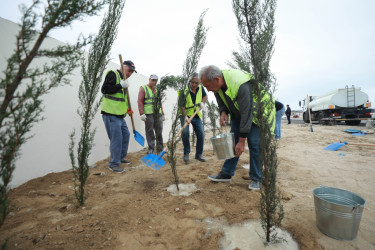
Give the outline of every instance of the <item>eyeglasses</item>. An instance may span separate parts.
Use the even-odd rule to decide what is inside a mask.
[[[199,84],[199,82],[195,81],[189,81],[194,84]]]

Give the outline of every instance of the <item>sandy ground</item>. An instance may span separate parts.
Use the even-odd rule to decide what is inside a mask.
[[[248,170],[239,165],[231,183],[213,183],[207,179],[207,175],[218,173],[223,162],[217,160],[207,135],[204,155],[208,161],[204,164],[192,159],[188,166],[183,163],[181,150],[179,150],[178,171],[181,184],[195,184],[196,190],[189,196],[174,196],[166,189],[175,181],[168,164],[158,171],[142,165],[139,160],[146,152],[131,153],[128,157],[133,163],[125,166],[126,172],[122,174],[110,172],[107,168],[107,160],[98,162],[95,168],[91,169],[87,185],[89,196],[84,207],[76,207],[71,172],[52,173],[30,181],[10,191],[10,213],[1,229],[0,244],[8,238],[8,248],[13,249],[219,249],[223,233],[219,230],[210,230],[207,221],[211,220],[222,221],[231,225],[259,218],[258,208],[260,193],[248,190]],[[375,135],[353,136],[343,131],[348,128],[356,128],[343,125],[329,126],[313,125],[314,133],[309,128],[300,124],[287,125],[283,120],[282,127],[282,138],[278,143],[279,172],[278,176],[279,186],[282,193],[285,215],[282,225],[293,237],[302,249],[375,249],[375,161],[375,147],[353,146],[347,145],[336,151],[325,151],[324,147],[334,142],[343,141],[366,143],[375,143]],[[358,194],[367,200],[356,240],[350,241],[339,241],[326,236],[319,231],[315,224],[315,211],[312,190],[320,185],[341,188]],[[240,159],[240,165],[248,163],[248,151]],[[249,230],[248,234],[256,233]]]

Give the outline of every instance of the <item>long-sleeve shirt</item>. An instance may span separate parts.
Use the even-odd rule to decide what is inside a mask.
[[[219,107],[220,115],[223,111],[227,114],[231,114],[232,119],[240,120],[240,137],[245,138],[251,130],[253,114],[253,106],[252,89],[250,81],[248,81],[240,86],[236,99],[239,107],[238,111],[233,102],[225,93],[228,88],[222,89],[225,99],[229,107],[229,110],[220,97],[218,93],[214,93]]]
[[[145,91],[143,87],[140,87],[140,89],[138,95],[138,106],[139,114],[142,115],[144,114],[144,105],[145,95]],[[164,114],[163,108],[161,103],[161,109],[163,116]],[[156,88],[152,89],[154,95],[156,89],[154,89]]]

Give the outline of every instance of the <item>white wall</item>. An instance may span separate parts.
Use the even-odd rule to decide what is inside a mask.
[[[79,106],[78,97],[78,89],[81,82],[80,67],[75,69],[71,78],[71,85],[56,88],[44,97],[44,103],[45,109],[43,113],[44,120],[34,125],[30,134],[34,136],[25,143],[21,148],[21,154],[20,159],[16,162],[16,166],[11,184],[13,188],[31,179],[45,175],[52,172],[60,172],[71,168],[70,159],[68,154],[69,136],[73,129],[76,128],[76,143],[78,143],[81,121],[76,111]],[[3,34],[2,39],[0,39],[0,77],[3,77],[3,72],[6,67],[6,60],[15,48],[15,39],[18,29],[18,25],[10,21],[0,18],[0,29]],[[144,128],[144,123],[140,120],[139,115],[137,101],[139,87],[148,83],[148,76],[141,75],[142,65],[137,64],[137,58],[123,58],[124,60],[131,59],[135,64],[139,74],[134,73],[129,79],[130,83],[129,91],[132,107],[135,113],[134,117],[136,130],[145,137]],[[92,127],[96,127],[95,143],[89,160],[91,164],[109,157],[109,140],[107,136],[101,116],[100,110],[93,122]],[[170,89],[167,93],[167,98],[163,104],[164,111],[167,119],[164,124],[164,129],[163,133],[164,141],[168,141],[169,129],[171,126],[171,114],[176,102],[176,93]],[[131,133],[131,138],[129,148],[129,152],[135,152],[143,149],[134,139],[131,124],[131,120],[127,116],[126,121]],[[47,38],[41,47],[52,47],[63,43],[52,38]],[[110,62],[106,69],[118,69],[120,65]],[[39,60],[35,62],[41,64],[44,60]],[[102,94],[99,92],[98,100]]]

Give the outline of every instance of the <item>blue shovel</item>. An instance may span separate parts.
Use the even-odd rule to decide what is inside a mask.
[[[129,114],[131,118],[131,120],[134,136],[135,140],[143,147],[144,147],[144,144],[145,140],[143,136],[138,132],[135,129],[133,114]],[[120,53],[119,57],[120,61],[121,69],[123,75],[123,79],[126,80],[125,70],[122,59],[122,55]],[[126,88],[126,92],[128,101],[129,109],[132,110],[131,105],[128,88]]]
[[[165,165],[165,162],[162,158],[165,153],[166,153],[167,149],[167,147],[165,147],[162,152],[158,155],[153,154],[149,154],[141,158],[141,162],[147,166],[154,168],[156,170],[158,170]],[[193,114],[186,122],[184,125],[173,139],[173,140],[179,136],[185,127],[189,125],[191,121],[200,109],[198,106],[196,110]]]
[[[332,144],[331,144],[328,146],[324,148],[324,150],[335,151],[344,146],[345,145],[349,145],[366,146],[375,146],[375,144],[368,144],[356,143],[340,142],[336,142]]]

